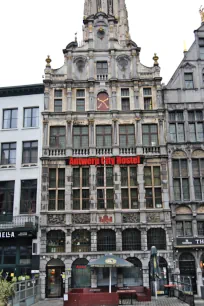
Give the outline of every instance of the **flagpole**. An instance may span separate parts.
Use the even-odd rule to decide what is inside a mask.
[[[106,189],[106,160],[104,155],[104,205],[105,209],[107,209],[107,205],[106,194],[107,194]]]
[[[112,273],[112,269],[110,266],[109,271],[109,293],[111,293],[111,285]]]

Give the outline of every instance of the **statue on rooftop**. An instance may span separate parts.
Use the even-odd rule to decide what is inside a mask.
[[[204,21],[204,8],[201,6],[199,10],[200,16],[201,14],[201,20],[203,24]]]

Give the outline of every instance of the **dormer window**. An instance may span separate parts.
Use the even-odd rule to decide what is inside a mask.
[[[199,43],[200,55],[200,59],[204,60],[204,38],[199,38]]]
[[[192,89],[194,88],[193,79],[193,73],[184,73],[185,87],[187,89]]]
[[[152,110],[153,106],[152,108],[152,89],[150,88],[145,88],[143,89],[144,103],[144,109],[147,110]]]

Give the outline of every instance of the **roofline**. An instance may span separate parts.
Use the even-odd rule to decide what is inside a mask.
[[[44,92],[44,84],[40,83],[40,84],[20,85],[18,86],[0,87],[0,97],[18,96],[26,95],[43,94]]]

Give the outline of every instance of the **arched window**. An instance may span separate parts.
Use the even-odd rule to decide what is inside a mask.
[[[141,234],[139,230],[135,229],[127,229],[122,232],[122,249],[123,251],[132,250],[141,250]]]
[[[159,250],[165,250],[166,248],[166,234],[164,229],[158,228],[153,228],[149,230],[148,229],[147,236],[147,240],[148,250],[150,250],[152,246],[154,246]]]
[[[133,257],[131,257],[126,259],[134,265],[134,267],[128,268],[123,268],[123,280],[124,286],[143,286],[143,276],[142,265],[141,261],[137,258]]]
[[[47,252],[50,253],[60,253],[65,252],[65,233],[63,231],[59,230],[57,231],[51,231],[47,233]]]
[[[88,260],[84,258],[79,258],[75,260],[72,265],[72,276],[71,280],[72,284],[71,283],[72,288],[84,288],[91,287],[91,271],[89,266],[88,265]]]
[[[89,231],[85,230],[75,230],[72,234],[72,252],[90,252],[91,250],[91,236]]]
[[[100,230],[97,234],[97,251],[115,251],[116,249],[116,236],[114,231],[106,229],[107,230]]]

